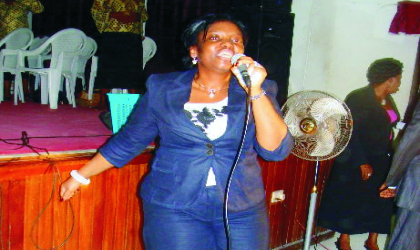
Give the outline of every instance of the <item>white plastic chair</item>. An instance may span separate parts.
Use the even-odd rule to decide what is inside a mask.
[[[157,50],[157,46],[154,40],[149,37],[146,36],[144,40],[142,41],[143,51],[143,69],[144,69],[147,62],[155,55]]]
[[[82,85],[86,88],[85,71],[86,65],[88,60],[93,57],[97,50],[97,44],[95,40],[91,37],[87,37],[87,39],[83,47],[80,51],[80,53],[77,57],[77,63],[75,67],[70,70],[74,71],[63,71],[63,76],[65,77],[66,81],[67,98],[70,104],[76,107],[75,94],[75,90],[77,77],[82,79]],[[89,80],[89,92],[93,92],[93,88],[94,78]],[[92,78],[92,73],[97,71],[95,67],[93,70],[91,68],[91,78]],[[96,76],[96,73],[93,74]]]
[[[4,49],[0,50],[0,104],[4,97],[4,73],[8,72],[15,75],[14,87],[14,104],[17,105],[19,98],[24,103],[24,96],[22,84],[21,75],[17,71],[17,62],[18,50],[23,50],[27,48],[31,43],[33,39],[33,34],[31,30],[26,28],[22,28],[14,30],[10,33],[0,41],[0,47],[6,45]],[[16,78],[20,78],[20,81],[16,81]]]
[[[44,64],[44,61],[50,60],[51,58],[51,53],[50,55],[51,50],[51,46],[48,46],[41,54],[33,56],[29,56],[27,57],[28,65],[29,68],[42,68]],[[50,37],[46,36],[41,38],[39,37],[34,38],[34,39],[28,49],[33,50],[41,46],[41,45]],[[40,76],[39,74],[35,74],[34,90],[38,89],[38,88],[40,84]]]
[[[29,72],[39,74],[41,75],[41,103],[46,104],[49,102],[51,109],[58,109],[58,96],[61,83],[61,79],[63,72],[70,71],[74,71],[77,64],[77,58],[80,54],[80,51],[87,39],[86,35],[82,31],[72,28],[59,31],[52,36],[39,47],[36,49],[28,51],[19,50],[18,57],[19,71],[24,72]],[[25,57],[40,55],[49,46],[51,46],[51,57],[50,66],[47,68],[31,68],[25,67]]]

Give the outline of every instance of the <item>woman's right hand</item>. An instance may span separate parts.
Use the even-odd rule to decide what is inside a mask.
[[[361,176],[362,180],[368,180],[371,176],[373,172],[373,170],[370,164],[364,164],[360,166],[361,172]]]
[[[86,164],[77,171],[80,175],[86,178],[90,178],[90,177],[98,174],[114,166],[106,160],[99,152]],[[66,181],[61,184],[60,193],[61,199],[62,201],[67,200],[74,196],[78,191],[81,185],[82,184],[72,177],[69,177]]]
[[[72,177],[70,177],[61,185],[60,192],[61,200],[64,201],[69,199],[73,197],[78,191],[81,185],[81,184]]]

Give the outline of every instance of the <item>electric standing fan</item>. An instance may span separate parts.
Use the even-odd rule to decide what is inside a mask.
[[[319,165],[319,161],[331,159],[341,153],[347,145],[351,136],[353,124],[350,111],[346,104],[337,98],[325,92],[319,91],[302,91],[294,94],[288,98],[282,108],[284,120],[288,127],[290,132],[294,138],[295,142],[292,152],[294,155],[305,160],[316,161],[315,180],[311,193],[310,203],[307,222],[304,244],[304,250],[308,250],[310,245],[313,221],[317,196],[317,186]]]

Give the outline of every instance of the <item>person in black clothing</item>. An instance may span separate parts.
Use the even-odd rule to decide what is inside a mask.
[[[347,147],[335,160],[322,198],[318,216],[318,225],[332,230],[341,233],[336,245],[338,249],[347,250],[351,249],[350,244],[350,235],[369,232],[369,236],[365,243],[366,249],[378,250],[377,239],[379,233],[389,233],[391,216],[393,211],[393,204],[391,200],[378,197],[378,188],[383,184],[388,172],[390,164],[391,143],[393,137],[392,128],[399,120],[399,114],[391,95],[397,92],[401,83],[403,64],[392,58],[384,58],[375,61],[371,64],[367,72],[368,86],[353,91],[346,97],[345,101],[351,111],[354,123],[353,134]]]

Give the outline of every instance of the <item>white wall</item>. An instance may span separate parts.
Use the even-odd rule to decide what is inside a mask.
[[[379,58],[392,57],[404,63],[404,69],[402,83],[399,92],[393,95],[402,116],[405,111],[408,102],[410,89],[412,84],[419,36],[406,35],[402,34],[396,35],[388,32],[390,24],[397,10],[397,0],[293,0],[292,11],[295,15],[295,21],[289,84],[289,95],[304,90],[323,90],[335,95],[342,99],[352,90],[367,85],[366,71],[371,62]]]

